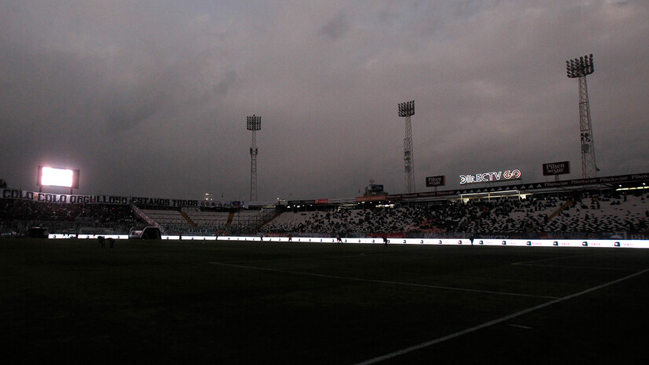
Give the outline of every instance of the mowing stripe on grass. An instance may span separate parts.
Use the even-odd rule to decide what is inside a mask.
[[[633,269],[617,268],[605,267],[583,266],[556,265],[552,264],[538,264],[543,262],[561,260],[569,259],[577,257],[587,257],[598,256],[602,254],[588,254],[586,255],[575,255],[551,258],[531,261],[527,261],[512,263],[511,265],[523,266],[538,267],[564,268],[571,269],[590,269],[601,270],[624,271],[636,271]]]
[[[231,263],[209,262],[210,264],[215,265],[240,268],[244,269],[275,272],[307,276],[319,277],[344,280],[366,282],[385,284],[405,286],[419,287],[437,289],[489,294],[535,298],[552,299],[558,298],[554,296],[541,296],[526,294],[503,292],[491,291],[465,288],[449,287],[431,285],[403,282],[378,280],[341,276],[322,274],[303,272],[288,270],[267,268],[252,266],[229,264]]]
[[[335,259],[356,258],[363,257],[367,255],[366,253],[361,253],[359,254],[350,255],[330,256],[314,256],[316,255],[308,256],[304,256],[284,258],[273,258],[272,260],[276,262],[279,261],[285,262],[286,261],[302,261],[310,259],[322,260],[325,259]],[[224,262],[220,264],[236,264],[240,263],[261,262],[266,262],[270,260],[267,258],[262,258],[258,259],[252,259],[232,261]]]
[[[357,365],[365,365],[374,364],[392,358],[437,344],[469,333],[495,325],[531,312],[583,295],[621,282],[643,274],[649,271],[649,269],[647,269],[595,287],[593,287],[580,292],[556,299],[549,302],[526,309],[479,325],[432,340],[378,357],[355,364]]]
[[[604,267],[582,266],[572,266],[558,265],[554,265],[520,264],[512,264],[515,265],[519,266],[540,267],[551,268],[574,269],[586,269],[599,270],[622,271],[635,271],[635,269],[614,268]]]
[[[578,255],[574,255],[555,257],[549,258],[530,261],[524,261],[520,262],[512,263],[512,265],[527,265],[535,263],[550,261],[559,260],[569,259],[577,257],[585,257],[596,256],[596,254],[582,254]]]

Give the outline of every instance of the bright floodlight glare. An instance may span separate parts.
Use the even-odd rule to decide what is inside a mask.
[[[55,186],[66,187],[70,188],[73,187],[73,179],[74,171],[67,169],[61,169],[49,167],[42,167],[41,185],[48,186]]]

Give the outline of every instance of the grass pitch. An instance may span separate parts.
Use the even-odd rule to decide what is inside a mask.
[[[0,356],[11,363],[47,363],[51,362],[117,364],[122,363],[190,364],[207,363],[230,364],[255,363],[280,364],[422,364],[439,363],[470,364],[485,362],[541,364],[556,363],[647,363],[649,356],[646,344],[649,339],[649,271],[649,250],[574,248],[349,245],[263,242],[118,241],[114,249],[101,249],[95,240],[0,240],[0,328],[3,339]]]

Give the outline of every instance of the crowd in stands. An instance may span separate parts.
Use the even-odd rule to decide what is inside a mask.
[[[360,234],[369,234],[399,232],[406,234],[417,234],[421,236],[433,236],[445,233],[460,233],[472,236],[500,234],[523,234],[565,232],[595,233],[600,232],[643,232],[648,230],[649,204],[645,204],[645,196],[623,195],[615,193],[591,195],[587,194],[545,195],[523,199],[516,197],[489,199],[474,199],[466,201],[442,201],[403,205],[392,208],[382,208],[318,212],[287,212],[261,228],[263,233],[306,233],[313,232],[329,234],[340,232]]]
[[[605,195],[601,197],[586,197],[575,201],[574,205],[560,212],[556,217],[541,228],[543,232],[563,231],[590,232],[597,232],[606,231],[610,232],[623,231],[644,232],[649,228],[647,221],[649,217],[649,205],[643,196],[626,195],[618,196]]]
[[[209,232],[222,232],[226,231],[229,218],[230,214],[229,212],[213,211],[202,211],[198,209],[187,211],[187,215],[191,222],[193,222],[197,228]]]
[[[128,205],[86,204],[73,204],[42,202],[35,202],[30,200],[12,199],[0,199],[0,221],[3,227],[21,232],[32,226],[45,226],[49,228],[70,231],[77,231],[82,227],[105,227],[127,233],[130,228],[141,223],[140,219],[134,214]]]
[[[613,191],[606,192],[587,192],[556,194],[538,194],[522,199],[518,196],[505,198],[437,201],[401,204],[380,207],[365,205],[351,207],[332,206],[327,210],[289,210],[281,213],[255,210],[230,212],[202,211],[198,209],[182,211],[174,210],[137,209],[137,214],[127,205],[81,204],[50,203],[16,199],[0,199],[0,225],[4,227],[12,225],[25,227],[29,225],[40,224],[78,230],[81,226],[112,227],[126,231],[135,226],[153,222],[172,234],[221,234],[225,232],[252,234],[307,234],[330,235],[342,234],[362,236],[382,234],[399,234],[429,237],[457,234],[472,236],[503,234],[536,234],[560,232],[580,232],[586,234],[600,232],[648,232],[649,207],[643,194],[629,195]]]

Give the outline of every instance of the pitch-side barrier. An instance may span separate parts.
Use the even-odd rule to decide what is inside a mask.
[[[533,247],[579,247],[586,248],[590,247],[613,248],[649,248],[649,240],[603,240],[599,239],[587,240],[566,239],[548,240],[505,239],[485,239],[479,238],[475,239],[457,238],[392,238],[387,238],[387,244],[410,245],[474,246]],[[351,238],[343,237],[339,238],[307,237],[271,237],[249,236],[162,236],[162,240],[203,241],[222,241],[281,242],[364,244],[386,244],[383,238]],[[107,239],[111,238],[118,239],[128,239],[128,235],[124,235],[50,234],[47,238],[54,239],[97,239],[100,235]]]

